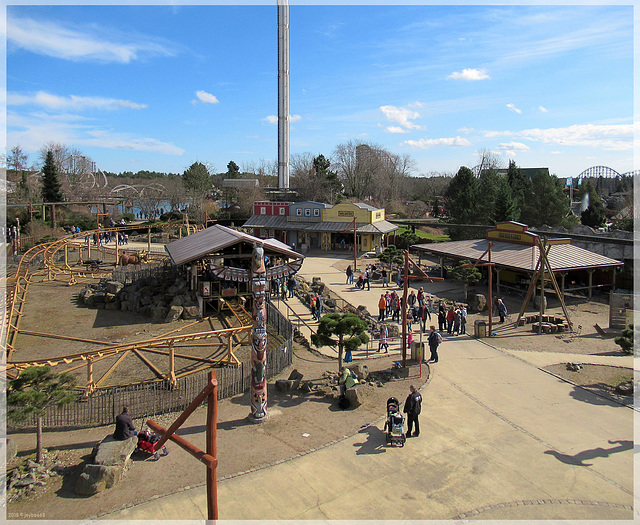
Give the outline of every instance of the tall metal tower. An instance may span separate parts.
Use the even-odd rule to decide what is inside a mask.
[[[278,189],[286,192],[289,188],[289,9],[288,0],[278,0],[277,12],[278,32]]]

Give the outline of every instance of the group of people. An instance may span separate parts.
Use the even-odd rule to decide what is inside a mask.
[[[273,294],[277,297],[279,295],[282,300],[286,301],[290,298],[294,297],[297,284],[297,280],[293,274],[286,279],[277,278],[273,280],[271,289]]]
[[[438,322],[440,333],[446,331],[448,335],[458,335],[466,333],[467,313],[468,315],[467,307],[463,305],[461,306],[453,306],[447,307],[445,303],[441,301],[438,311]]]
[[[321,317],[322,313],[322,309],[323,305],[322,300],[319,294],[316,293],[311,295],[310,300],[310,304],[313,317],[314,320],[319,321]]]
[[[100,246],[109,244],[112,240],[116,241],[118,245],[128,245],[128,235],[122,232],[108,232],[95,232],[92,237],[94,247],[95,246]],[[85,237],[85,242],[88,242],[88,237],[89,236]]]

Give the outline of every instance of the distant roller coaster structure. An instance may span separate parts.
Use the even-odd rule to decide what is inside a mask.
[[[594,166],[587,169],[580,173],[577,177],[580,178],[593,178],[602,177],[606,178],[627,177],[634,177],[640,175],[640,170],[631,171],[621,174],[615,170],[609,167],[600,165],[601,166]]]

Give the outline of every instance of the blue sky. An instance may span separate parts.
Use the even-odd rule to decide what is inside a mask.
[[[302,5],[290,1],[290,152],[331,155],[337,144],[356,139],[380,145],[397,154],[409,154],[416,163],[415,175],[443,172],[455,173],[461,165],[474,166],[479,150],[495,151],[506,165],[510,158],[523,167],[545,166],[561,177],[577,175],[591,166],[606,165],[622,173],[639,168],[633,161],[633,47],[634,23],[632,5],[358,5]],[[212,164],[215,171],[225,171],[230,159],[241,167],[277,159],[277,10],[275,1],[251,5],[8,5],[6,31],[7,149],[19,144],[34,162],[39,149],[50,140],[76,147],[106,171],[145,170],[181,172],[196,161]]]

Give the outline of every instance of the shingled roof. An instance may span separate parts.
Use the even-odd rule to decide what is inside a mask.
[[[166,245],[165,249],[174,264],[178,265],[197,260],[209,254],[217,252],[235,244],[242,243],[264,245],[266,250],[295,259],[302,259],[304,256],[292,250],[285,244],[275,239],[262,239],[221,225],[217,224]]]

